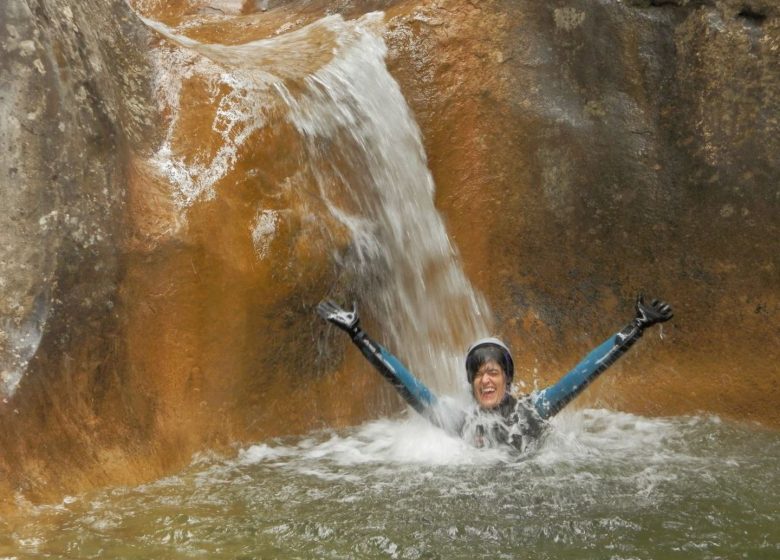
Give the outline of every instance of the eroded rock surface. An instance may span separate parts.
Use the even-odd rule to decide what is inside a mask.
[[[203,43],[239,44],[299,29],[331,12],[354,18],[373,8],[385,10],[388,63],[420,125],[436,187],[436,201],[468,275],[495,312],[495,331],[511,341],[526,389],[552,381],[631,317],[631,300],[638,290],[663,296],[675,306],[676,319],[643,341],[589,393],[590,402],[648,414],[714,413],[779,426],[778,277],[780,36],[777,8],[770,2],[473,1],[366,2],[138,2],[7,1],[1,9],[0,228],[0,394],[0,494],[8,505],[15,499],[45,500],[96,485],[149,479],[181,466],[199,449],[225,449],[235,442],[351,423],[397,407],[395,400],[344,341],[312,318],[312,307],[325,294],[352,296],[351,285],[369,282],[345,274],[333,257],[354,250],[343,226],[326,213],[310,182],[298,172],[302,142],[276,108],[264,108],[267,126],[253,130],[250,117],[224,112],[233,82],[204,79],[192,70],[200,61],[165,47],[165,39],[145,26],[133,9]],[[174,173],[219,157],[226,125],[250,131],[226,158],[225,172],[200,191],[172,189]],[[178,90],[161,88],[160,73],[181,64]],[[171,98],[187,100],[174,109]]]
[[[644,413],[677,414],[704,411],[779,425],[780,380],[778,376],[778,229],[780,210],[778,139],[780,80],[777,8],[770,2],[668,3],[603,1],[539,3],[531,2],[425,3],[409,16],[391,21],[392,64],[425,132],[430,163],[438,186],[438,201],[471,279],[487,296],[497,316],[498,329],[515,347],[520,371],[530,383],[552,381],[630,317],[632,296],[641,291],[665,297],[676,307],[676,320],[648,338],[587,395],[590,401]]]
[[[121,430],[108,429],[100,446],[85,445],[96,439],[96,424],[125,423],[121,410],[105,410],[103,396],[120,393],[123,368],[117,326],[120,230],[124,217],[125,184],[122,151],[147,149],[155,142],[148,82],[149,69],[138,46],[146,40],[146,33],[122,3],[25,2],[13,0],[3,3],[0,36],[2,47],[2,152],[0,156],[0,186],[4,203],[0,223],[2,262],[0,338],[0,423],[0,470],[4,496],[33,489],[32,496],[61,478],[78,488],[86,470],[95,468],[102,447],[121,447]],[[63,488],[55,482],[54,495]]]

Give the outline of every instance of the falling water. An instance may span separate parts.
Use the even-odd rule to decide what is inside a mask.
[[[548,436],[534,452],[520,460],[507,449],[476,449],[417,418],[375,421],[362,426],[270,440],[238,450],[235,458],[200,456],[181,473],[138,487],[109,489],[66,498],[58,505],[34,506],[19,498],[21,518],[0,518],[0,557],[15,558],[489,558],[775,558],[780,552],[779,486],[780,439],[775,432],[705,417],[649,419],[615,412],[588,410],[556,416]],[[433,186],[417,128],[399,90],[384,66],[385,48],[379,34],[379,15],[370,15],[352,23],[332,16],[293,33],[240,46],[204,45],[149,22],[176,43],[158,47],[160,104],[169,116],[169,132],[152,161],[174,186],[173,199],[184,214],[196,202],[218,196],[246,138],[271,125],[278,106],[305,141],[295,184],[314,184],[326,211],[351,234],[348,249],[334,249],[334,257],[363,304],[368,304],[387,342],[439,389],[450,389],[464,341],[487,332],[487,308],[464,277],[433,202]],[[195,75],[207,79],[217,108],[211,127],[222,143],[186,156],[177,152],[175,137],[182,83]],[[273,209],[259,208],[250,234],[259,259],[273,259],[271,240],[283,215]]]
[[[381,15],[369,14],[354,24],[356,37],[343,47],[343,53],[313,75],[306,77],[304,93],[294,96],[280,84],[279,88],[291,108],[291,120],[307,140],[306,163],[332,213],[351,230],[354,248],[346,265],[355,268],[354,277],[375,278],[377,269],[382,272],[378,279],[364,284],[361,296],[370,304],[390,336],[388,343],[439,389],[452,389],[451,373],[459,368],[449,358],[461,355],[466,342],[486,333],[487,308],[465,277],[433,201],[434,185],[427,163],[418,128],[398,86],[384,65],[386,45],[368,24],[375,24]],[[338,201],[334,194],[342,191],[348,185],[350,206]]]
[[[222,134],[222,144],[215,155],[188,163],[171,148],[171,132],[156,157],[156,163],[177,189],[175,196],[183,208],[203,197],[215,197],[215,186],[235,163],[237,150],[249,135],[269,124],[270,109],[281,103],[287,107],[287,117],[304,140],[295,184],[315,184],[324,207],[351,234],[348,249],[334,250],[334,259],[349,285],[336,287],[339,293],[355,294],[363,310],[368,310],[382,330],[376,335],[437,390],[451,392],[456,388],[461,357],[467,342],[489,333],[489,309],[467,280],[433,201],[434,185],[427,163],[418,127],[397,84],[385,66],[386,47],[381,36],[382,13],[372,13],[352,22],[331,15],[297,31],[237,46],[200,43],[174,33],[157,22],[146,22],[181,46],[161,49],[169,59],[157,66],[165,70],[159,81],[162,101],[169,109],[177,106],[181,81],[197,72],[208,75],[215,84],[231,92],[222,96],[212,128]],[[279,215],[274,210],[259,210],[253,234],[258,256],[264,258]],[[169,130],[175,130],[175,115]]]

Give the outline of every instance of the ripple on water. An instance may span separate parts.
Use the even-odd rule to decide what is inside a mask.
[[[21,559],[47,555],[54,558],[260,558],[516,558],[656,558],[660,557],[733,558],[772,558],[780,556],[780,517],[777,506],[780,495],[780,434],[751,426],[733,424],[710,417],[652,419],[600,410],[588,410],[560,416],[537,452],[520,458],[505,450],[476,449],[435,429],[419,418],[375,421],[353,429],[315,433],[299,439],[278,439],[247,447],[229,461],[210,456],[198,457],[184,473],[134,488],[118,488],[95,495],[68,498],[60,505],[37,508],[23,528],[15,528],[11,542],[0,540],[0,553]]]

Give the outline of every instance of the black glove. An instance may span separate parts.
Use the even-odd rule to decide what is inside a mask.
[[[632,323],[641,329],[644,329],[654,324],[664,322],[669,320],[673,317],[672,310],[669,304],[657,299],[653,300],[649,305],[644,303],[643,295],[639,294],[636,303],[636,315]]]
[[[353,303],[353,311],[348,311],[340,307],[331,300],[324,300],[317,305],[316,310],[321,317],[335,325],[349,334],[354,338],[360,332],[359,319],[356,307]]]

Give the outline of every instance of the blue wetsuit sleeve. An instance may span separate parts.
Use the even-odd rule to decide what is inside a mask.
[[[608,339],[589,353],[586,357],[556,383],[542,390],[532,397],[535,408],[542,418],[547,419],[555,415],[577,396],[594,380],[630,348],[642,336],[642,328],[632,323]]]
[[[379,345],[379,349],[384,360],[389,364],[393,371],[395,379],[403,387],[403,391],[397,387],[407,401],[411,404],[416,407],[412,402],[420,404],[427,408],[435,405],[437,400],[434,394],[401,363],[396,357],[391,354],[383,347]],[[404,396],[404,393],[408,393],[408,397]]]
[[[352,339],[361,352],[377,371],[391,383],[405,401],[418,412],[428,417],[430,410],[437,404],[437,399],[430,389],[412,374],[399,360],[383,347],[370,339],[363,331],[359,330]]]

